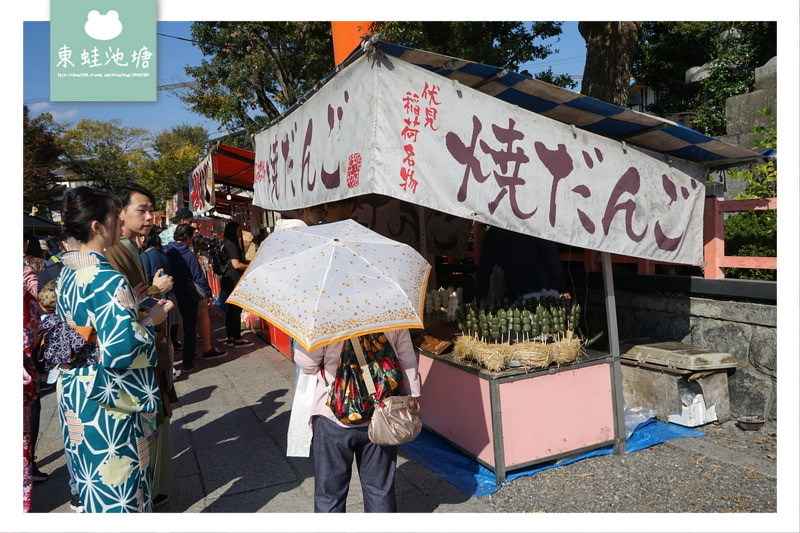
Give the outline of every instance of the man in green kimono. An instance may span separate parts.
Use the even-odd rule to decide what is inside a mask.
[[[167,275],[158,275],[152,280],[147,279],[140,257],[140,251],[135,242],[137,237],[145,236],[150,232],[153,223],[154,199],[152,193],[138,184],[128,183],[117,188],[115,194],[123,206],[120,216],[122,223],[122,237],[119,243],[106,250],[106,256],[113,267],[125,276],[139,298],[149,296],[159,299],[172,288],[173,282],[172,277]],[[169,483],[172,479],[172,452],[169,421],[172,411],[169,403],[178,399],[172,384],[172,358],[167,335],[168,325],[166,321],[155,327],[158,363],[155,369],[156,379],[162,396],[163,406],[157,421],[158,437],[150,442],[150,453],[153,478],[152,490],[154,508],[167,503],[169,496],[158,492],[160,487]]]

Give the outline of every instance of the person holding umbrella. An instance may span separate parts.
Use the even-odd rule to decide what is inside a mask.
[[[378,353],[393,361],[394,377],[393,392],[420,396],[416,356],[407,328],[422,327],[423,301],[431,266],[420,254],[408,246],[382,236],[352,220],[275,231],[262,245],[256,257],[227,300],[263,317],[295,339],[294,358],[301,374],[293,403],[287,446],[287,456],[307,456],[312,442],[315,467],[315,511],[320,512],[344,512],[353,457],[358,464],[366,512],[395,512],[394,481],[397,447],[376,445],[368,439],[366,424],[343,424],[326,404],[327,383],[335,383],[340,356],[353,350],[353,339],[362,337],[373,363]]]
[[[340,359],[353,342],[360,342],[370,348],[384,350],[394,350],[403,373],[403,394],[420,398],[420,385],[417,370],[417,359],[408,329],[402,329],[327,345],[310,352],[298,345],[295,350],[295,361],[306,376],[316,376],[316,389],[311,417],[315,488],[314,493],[314,511],[319,513],[328,512],[345,512],[354,457],[357,465],[363,496],[364,512],[397,512],[394,483],[397,457],[397,446],[380,446],[371,442],[368,436],[368,424],[344,424],[337,419],[327,401],[329,395],[327,384],[333,384]]]

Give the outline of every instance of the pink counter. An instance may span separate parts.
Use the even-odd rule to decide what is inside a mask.
[[[448,353],[438,356],[419,350],[419,368],[422,390],[421,413],[425,426],[496,473],[498,484],[505,480],[507,471],[574,455],[615,443],[615,432],[610,355],[592,351],[581,362],[527,373],[517,368],[494,375],[477,366],[454,363]]]

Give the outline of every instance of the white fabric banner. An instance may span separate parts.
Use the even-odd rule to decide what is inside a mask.
[[[195,168],[190,175],[189,184],[190,208],[195,215],[203,215],[208,211],[214,208],[215,200],[214,176],[213,161],[211,154],[207,154]]]
[[[374,192],[453,215],[579,247],[675,263],[697,264],[702,261],[702,240],[705,167],[682,160],[668,160],[662,154],[647,152],[527,111],[405,62],[378,54],[376,58],[361,57],[280,122],[257,135],[254,204],[270,210],[292,209]]]

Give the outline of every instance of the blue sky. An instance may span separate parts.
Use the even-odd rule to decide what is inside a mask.
[[[204,126],[212,138],[219,135],[218,124],[186,109],[177,96],[166,90],[157,91],[158,102],[50,102],[48,57],[49,43],[49,21],[28,21],[23,23],[23,101],[30,107],[32,117],[44,112],[50,112],[56,121],[74,124],[82,118],[101,120],[119,119],[123,126],[143,128],[155,132],[185,123]],[[199,65],[203,57],[192,43],[184,39],[190,39],[190,22],[159,21],[157,25],[158,37],[158,86],[190,81],[183,67]],[[577,22],[564,22],[562,36],[540,42],[552,45],[560,52],[545,59],[523,65],[520,70],[528,69],[532,73],[551,67],[556,74],[582,75],[585,57],[585,44],[577,29]]]
[[[157,102],[49,102],[49,21],[30,21],[24,23],[23,30],[24,61],[23,66],[23,100],[30,107],[33,117],[43,112],[51,112],[57,121],[74,123],[83,118],[99,120],[120,119],[124,126],[144,128],[153,131],[164,130],[183,123],[204,126],[212,135],[219,130],[216,123],[186,109],[177,97],[169,91],[158,91]],[[159,35],[157,40],[158,66],[158,86],[190,81],[183,68],[200,64],[202,57],[197,48],[190,42],[175,37],[190,39],[190,22],[174,22],[158,21],[157,32],[171,37]]]

